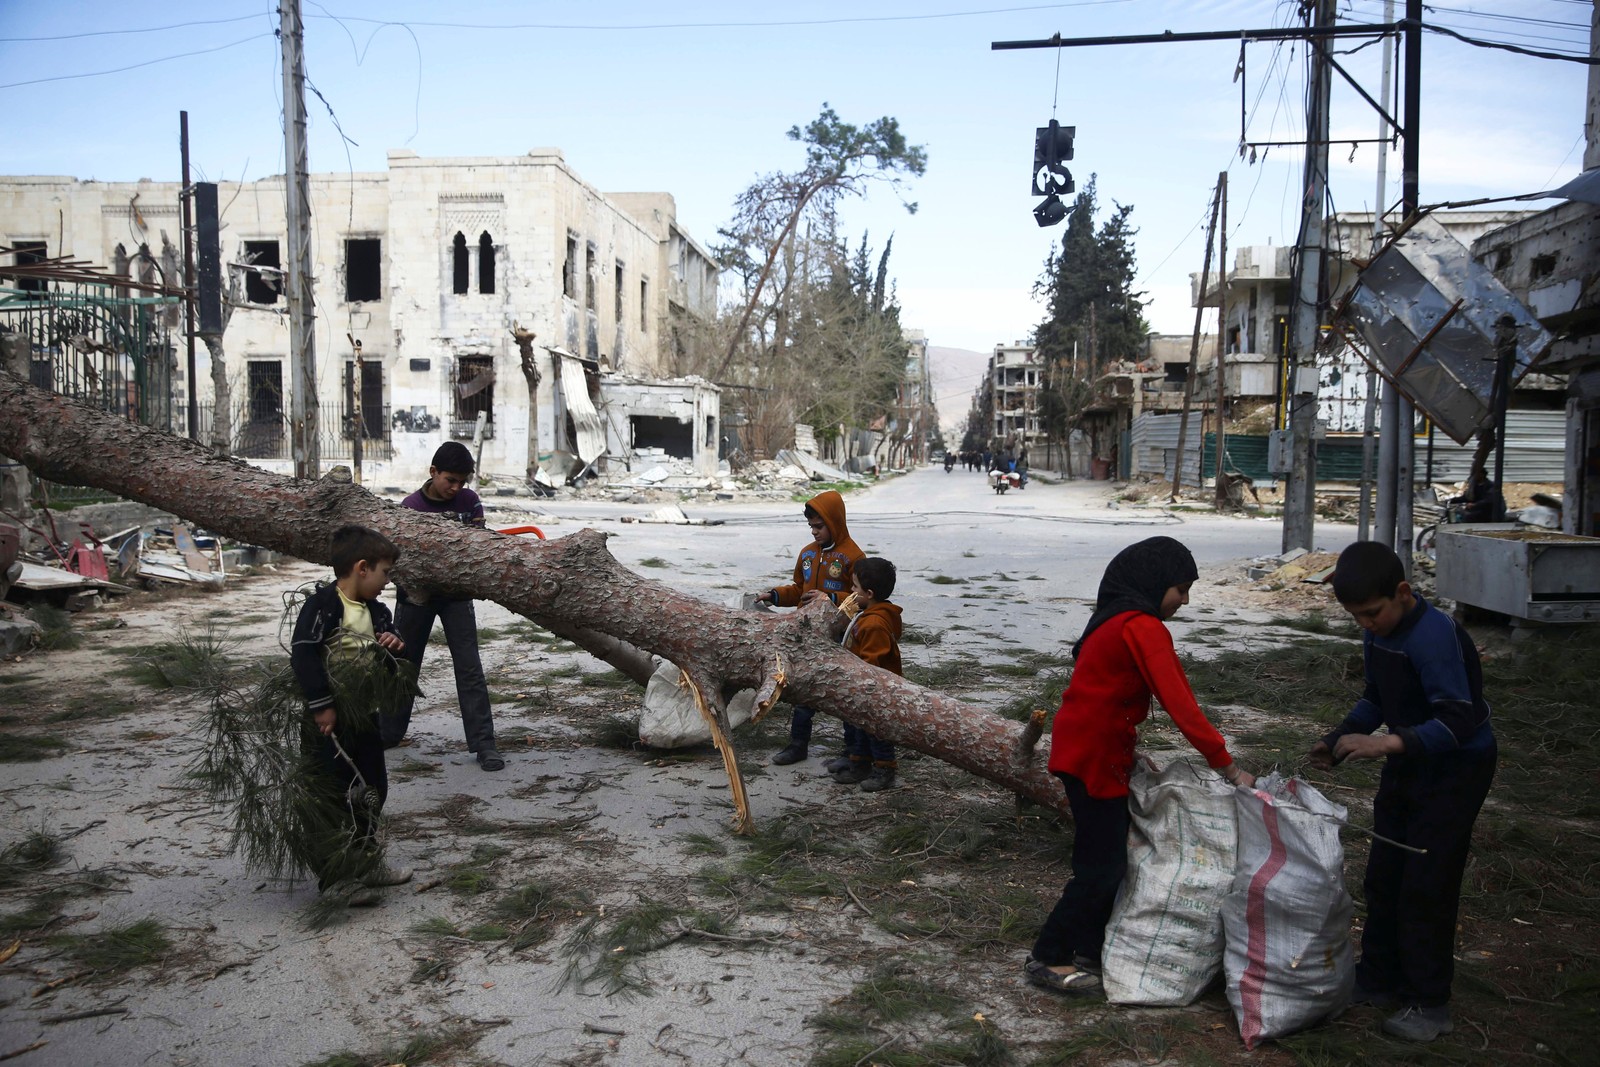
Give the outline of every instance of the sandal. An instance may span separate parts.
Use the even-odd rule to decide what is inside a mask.
[[[1073,965],[1073,970],[1063,973],[1029,956],[1024,965],[1024,971],[1028,981],[1032,984],[1054,992],[1069,994],[1095,993],[1101,991],[1102,985],[1100,976],[1076,964]]]

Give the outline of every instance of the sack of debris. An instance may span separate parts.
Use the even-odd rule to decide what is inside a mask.
[[[1260,1042],[1309,1027],[1341,1011],[1349,1003],[1354,983],[1354,961],[1350,934],[1352,903],[1344,885],[1342,844],[1338,835],[1348,813],[1301,779],[1272,774],[1257,780],[1255,788],[1237,790],[1238,826],[1238,874],[1222,908],[1227,944],[1225,962],[1227,994],[1247,1049],[1254,1049]]]
[[[711,730],[700,712],[688,687],[681,684],[681,671],[674,663],[661,659],[647,686],[639,726],[640,741],[649,747],[671,749],[705,743],[711,741]],[[743,690],[729,701],[727,711],[730,729],[750,720],[755,702],[755,690]]]
[[[1141,769],[1130,779],[1130,824],[1127,874],[1115,902],[1103,949],[1103,985],[1108,1002],[1181,1007],[1194,1001],[1221,973],[1223,950],[1222,901],[1234,883],[1236,828],[1235,790],[1217,772],[1196,761],[1177,760],[1158,773]]]

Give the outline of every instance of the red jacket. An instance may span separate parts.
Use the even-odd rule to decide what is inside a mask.
[[[849,625],[842,642],[853,653],[866,662],[898,675],[903,675],[901,657],[898,642],[902,632],[901,610],[899,606],[886,601],[876,601],[856,615]]]
[[[817,590],[824,592],[836,604],[850,593],[853,564],[866,555],[849,536],[843,498],[837,491],[827,490],[808,500],[808,505],[819,514],[827,524],[832,543],[825,548],[816,541],[809,542],[797,557],[792,584],[775,587],[772,591],[774,605],[784,607],[796,607],[806,592]]]
[[[1138,725],[1148,717],[1153,694],[1183,734],[1212,768],[1222,768],[1233,762],[1224,740],[1199,709],[1180,664],[1169,631],[1159,619],[1133,610],[1113,617],[1094,631],[1084,644],[1053,724],[1049,770],[1071,774],[1084,782],[1088,795],[1099,798],[1126,796],[1133,764]]]

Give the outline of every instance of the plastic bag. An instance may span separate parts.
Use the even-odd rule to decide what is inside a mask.
[[[651,747],[669,749],[705,743],[711,741],[711,731],[700,712],[689,689],[680,685],[681,670],[667,660],[660,660],[647,686],[639,726],[640,741]],[[752,714],[755,700],[755,690],[743,690],[728,702],[727,713],[730,729],[748,721]]]
[[[1108,1002],[1181,1007],[1194,1001],[1221,973],[1223,950],[1222,901],[1235,882],[1236,810],[1234,788],[1204,764],[1178,760],[1159,773],[1140,771],[1131,778],[1129,802],[1132,820],[1128,840],[1128,871],[1115,902],[1103,950],[1103,983]]]
[[[1303,1029],[1341,1011],[1349,1003],[1354,983],[1354,957],[1350,934],[1352,903],[1343,883],[1343,848],[1338,833],[1348,813],[1303,780],[1273,774],[1259,779],[1253,789],[1236,791],[1239,833],[1237,877],[1222,907],[1227,941],[1225,961],[1228,994],[1246,1049],[1254,1049],[1261,1041]]]

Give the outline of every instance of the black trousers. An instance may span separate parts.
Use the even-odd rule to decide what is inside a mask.
[[[1428,851],[1418,854],[1373,840],[1364,882],[1367,914],[1357,979],[1366,991],[1396,995],[1404,1004],[1435,1008],[1449,1002],[1454,967],[1453,952],[1461,886],[1474,825],[1493,779],[1498,754],[1493,747],[1486,752],[1454,752],[1419,758],[1390,757],[1385,764],[1374,803],[1374,827],[1376,834]]]
[[[441,620],[451,657],[465,738],[470,752],[496,748],[496,743],[489,693],[478,647],[478,634],[473,601],[435,599],[422,604],[398,600],[396,610],[396,629],[406,646],[405,656],[420,670],[435,620]],[[409,726],[415,695],[406,697],[401,706],[381,715],[380,723],[384,743],[392,747],[403,739]]]
[[[1100,961],[1105,933],[1119,887],[1125,877],[1127,862],[1127,840],[1131,820],[1127,796],[1099,799],[1088,795],[1082,781],[1065,773],[1056,773],[1066,790],[1073,816],[1072,877],[1042,927],[1031,953],[1034,959],[1050,967],[1070,964],[1077,955],[1096,963]]]
[[[359,772],[368,787],[377,791],[381,808],[387,797],[387,777],[383,743],[376,728],[356,733],[337,732],[339,744],[350,758],[348,762],[339,755],[331,739],[310,727],[302,733],[302,748],[312,756],[322,802],[328,805],[328,822],[345,826],[346,820],[355,819],[353,840],[376,849],[378,825],[375,812],[368,814],[362,806],[351,812],[346,800],[347,792]],[[326,888],[352,866],[351,856],[343,855],[335,840],[310,841],[308,866],[318,877],[319,889]]]

